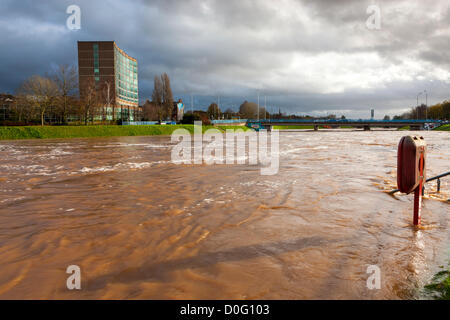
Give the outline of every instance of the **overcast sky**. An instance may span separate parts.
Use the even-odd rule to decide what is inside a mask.
[[[195,107],[205,107],[220,96],[222,110],[231,105],[236,109],[243,100],[256,101],[259,90],[262,106],[266,95],[269,112],[281,108],[283,112],[318,115],[332,113],[358,118],[370,117],[370,109],[374,107],[377,118],[400,113],[416,104],[416,95],[426,89],[429,94],[429,104],[450,98],[450,0],[434,1],[296,0],[256,1],[237,0],[171,1],[57,0],[49,1],[1,0],[0,5],[0,62],[0,92],[14,92],[23,80],[33,74],[44,74],[57,64],[77,64],[76,40],[113,40],[130,55],[138,59],[140,100],[150,99],[155,75],[166,71],[170,76],[175,97],[182,97],[190,108],[190,94],[195,95]],[[76,31],[66,28],[67,8],[71,3],[81,7],[81,29]],[[367,27],[366,21],[373,15],[367,13],[368,6],[376,4],[381,10],[381,24],[379,30]],[[425,102],[425,95],[421,95],[420,102]]]

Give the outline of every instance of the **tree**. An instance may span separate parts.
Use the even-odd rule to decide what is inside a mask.
[[[164,116],[162,111],[163,97],[163,84],[161,79],[159,76],[155,76],[154,79],[154,89],[152,95],[152,104],[157,113],[157,120],[162,120]]]
[[[83,99],[80,103],[81,112],[83,116],[85,125],[87,125],[90,117],[91,119],[92,123],[96,112],[96,108],[98,105],[98,96],[96,88],[96,84],[93,78],[90,78],[86,83],[85,87],[83,88],[84,92]]]
[[[115,108],[114,97],[112,93],[112,83],[109,81],[105,81],[103,85],[103,89],[102,91],[104,104],[102,110],[102,120],[105,121],[107,120],[107,116],[108,112],[112,109],[112,116],[112,120],[115,121]]]
[[[266,112],[265,108],[260,106],[259,109],[257,104],[252,102],[245,101],[240,105],[239,112],[243,118],[252,119],[256,119],[258,116],[258,108],[259,110],[259,119],[264,118]]]
[[[143,107],[143,117],[144,121],[162,120],[161,113],[161,106],[156,105],[153,101],[151,102],[147,100],[144,104]]]
[[[383,119],[383,120],[388,121],[390,120],[390,116],[389,115],[385,115]]]
[[[23,82],[19,90],[21,96],[25,97],[29,103],[36,108],[39,113],[41,121],[41,125],[44,126],[44,118],[46,110],[51,106],[55,104],[59,92],[57,84],[51,79],[47,77],[42,77],[38,75],[34,75]]]
[[[154,89],[152,95],[152,101],[154,104],[159,106],[162,105],[163,87],[162,82],[160,77],[156,76],[154,78]]]
[[[450,101],[445,100],[441,105],[442,105],[442,120],[450,120]]]
[[[231,119],[231,117],[232,117],[234,113],[232,109],[231,108],[227,108],[224,113],[224,114],[226,118]]]
[[[55,70],[52,78],[58,87],[59,93],[59,103],[62,111],[62,115],[63,123],[66,124],[67,122],[68,105],[70,98],[73,94],[78,85],[78,79],[76,70],[74,66],[63,65],[59,65],[57,69]]]
[[[33,117],[35,112],[31,99],[25,95],[19,92],[18,92],[16,96],[16,100],[14,104],[13,105],[13,112],[16,120],[20,122],[24,121],[25,123],[29,123]]]
[[[442,104],[438,103],[440,104],[437,104],[428,108],[428,118],[433,119],[443,119],[443,113]]]
[[[162,102],[163,108],[166,118],[170,118],[172,116],[173,104],[173,97],[169,76],[165,73],[161,74],[161,79],[163,87],[163,91]]]
[[[422,105],[415,107],[417,108],[413,108],[410,117],[410,119],[425,119],[426,115],[427,107],[425,104],[420,104]]]
[[[215,103],[211,103],[207,110],[208,117],[211,119],[219,119],[220,115],[221,115],[221,111],[217,104]]]

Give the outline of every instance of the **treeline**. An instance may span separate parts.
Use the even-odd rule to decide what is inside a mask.
[[[93,79],[84,87],[85,93],[83,99],[79,99],[78,76],[75,66],[61,65],[45,76],[34,75],[25,80],[19,87],[7,107],[0,112],[0,124],[11,125],[40,124],[59,124],[64,125],[70,123],[86,124],[92,123],[112,124],[129,117],[128,110],[117,112],[114,103],[114,84],[107,81],[97,84]],[[134,110],[135,119],[139,116],[138,111]]]
[[[238,111],[234,111],[230,108],[228,108],[224,111],[221,110],[219,106],[215,102],[210,104],[206,112],[203,112],[208,119],[257,119],[259,115],[259,119],[281,119],[279,118],[288,119],[316,119],[316,117],[295,115],[293,114],[289,115],[280,111],[276,113],[270,113],[261,105],[258,109],[258,104],[253,102],[244,101],[240,106]],[[320,118],[337,119],[336,115],[330,114],[325,117]],[[195,111],[194,113],[201,115],[200,111]],[[341,119],[346,119],[343,115]]]
[[[75,94],[77,87],[78,80],[76,71],[73,66],[61,65],[50,74],[44,76],[34,75],[25,80],[16,91],[15,96],[11,96],[13,101],[8,105],[8,110],[4,110],[3,116],[0,121],[6,122],[26,124],[33,124],[40,123],[42,126],[46,121],[66,123],[68,115],[77,104]]]
[[[393,117],[394,120],[399,119],[422,119],[445,120],[450,120],[450,100],[446,100],[442,102],[429,107],[424,104],[416,107],[413,107],[408,111],[400,115],[397,115]]]

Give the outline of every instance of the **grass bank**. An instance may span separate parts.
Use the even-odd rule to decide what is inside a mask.
[[[314,129],[314,126],[310,125],[306,126],[308,125],[301,126],[303,125],[288,125],[284,126],[273,126],[273,129],[281,130],[296,129]]]
[[[439,131],[450,131],[450,124],[445,124],[447,125],[443,125],[434,129],[434,130]]]
[[[250,130],[254,130],[246,126],[216,126],[213,128],[219,128],[220,130],[225,132],[227,130],[231,130],[229,129],[236,130],[240,129],[244,131]]]
[[[444,270],[437,273],[433,278],[431,283],[425,286],[425,289],[428,295],[435,299],[442,300],[450,300],[450,270]]]
[[[433,130],[438,131],[450,131],[450,125],[446,124],[448,125],[443,125],[439,127],[433,129]],[[397,130],[410,130],[410,126],[403,126],[405,127],[401,127]]]
[[[136,126],[126,126],[104,125],[102,126],[44,126],[4,127],[0,127],[0,140],[31,139],[75,138],[96,137],[140,136],[159,135],[169,135],[177,129],[185,129],[192,133],[194,132],[194,125],[158,125]],[[223,127],[215,127],[222,131],[226,129],[238,129],[248,130],[248,127],[235,126]],[[203,132],[214,127],[212,126],[202,126]]]

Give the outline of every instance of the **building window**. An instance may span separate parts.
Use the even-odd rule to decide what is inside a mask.
[[[98,44],[93,44],[93,49],[94,67],[94,71],[95,81],[98,82],[99,82],[100,79],[99,74],[99,49]]]

